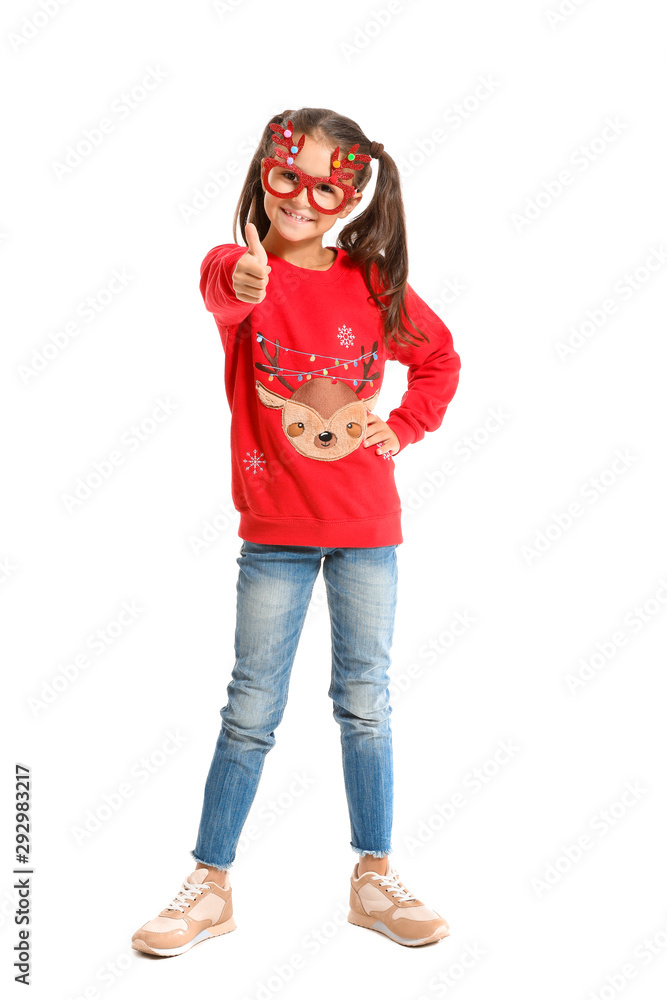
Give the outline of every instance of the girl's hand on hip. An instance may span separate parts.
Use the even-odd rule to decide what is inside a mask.
[[[266,296],[266,288],[268,284],[271,268],[268,264],[267,254],[260,241],[255,224],[247,223],[245,229],[245,234],[248,245],[248,251],[238,260],[232,276],[232,284],[236,297],[241,301],[258,305]]]
[[[368,411],[367,418],[367,426],[366,435],[364,441],[364,447],[369,447],[375,445],[377,449],[376,454],[380,455],[389,452],[396,454],[400,448],[400,443],[396,435],[387,424],[383,421],[372,411]]]

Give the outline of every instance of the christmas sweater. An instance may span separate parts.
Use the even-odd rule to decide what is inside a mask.
[[[200,288],[206,308],[214,315],[225,353],[225,389],[231,412],[232,499],[240,515],[239,537],[257,543],[333,547],[375,547],[402,543],[401,504],[394,477],[394,459],[389,452],[379,455],[374,446],[364,447],[368,410],[376,411],[397,436],[400,446],[396,456],[439,426],[458,385],[460,362],[446,324],[407,284],[405,305],[410,318],[431,340],[411,347],[391,342],[391,351],[384,346],[383,315],[369,295],[360,267],[353,265],[344,249],[335,246],[336,262],[327,270],[301,268],[267,251],[271,270],[264,300],[256,305],[237,300],[231,280],[237,263],[247,247],[225,243],[210,250],[202,262]],[[407,389],[399,406],[383,417],[380,397],[386,361],[395,359],[407,367]]]

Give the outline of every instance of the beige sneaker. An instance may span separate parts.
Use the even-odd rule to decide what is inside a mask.
[[[169,906],[162,910],[159,915],[142,926],[132,937],[132,946],[135,950],[163,957],[180,955],[202,941],[237,929],[233,917],[232,892],[228,873],[223,888],[212,882],[204,882],[209,870],[201,867],[190,874]]]
[[[418,946],[437,941],[449,935],[449,924],[440,914],[424,905],[422,901],[407,891],[401,881],[395,868],[390,865],[385,876],[369,871],[358,878],[358,862],[351,877],[350,908],[348,922],[381,932],[401,945]]]

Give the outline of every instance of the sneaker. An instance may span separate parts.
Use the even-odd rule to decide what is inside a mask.
[[[426,906],[420,899],[409,893],[400,880],[397,870],[388,863],[387,874],[383,876],[373,872],[367,872],[358,878],[359,863],[355,865],[351,880],[349,923],[381,932],[399,944],[410,946],[418,946],[437,941],[449,935],[449,924],[440,914]]]
[[[209,870],[201,867],[190,874],[169,906],[162,910],[159,915],[142,926],[132,937],[132,946],[135,950],[158,956],[173,956],[182,954],[200,942],[236,929],[236,924],[232,915],[232,892],[228,873],[223,888],[212,882],[204,882]]]

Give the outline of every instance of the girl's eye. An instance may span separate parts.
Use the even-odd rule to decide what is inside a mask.
[[[333,193],[333,189],[329,185],[325,184],[323,184],[319,186],[324,192],[325,193]]]
[[[289,180],[296,180],[297,176],[294,172],[290,171],[285,171],[283,175],[285,177]]]

